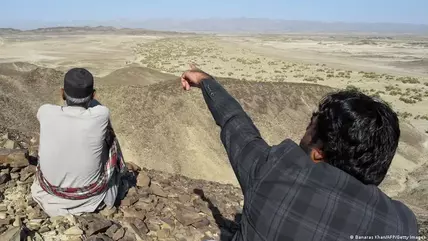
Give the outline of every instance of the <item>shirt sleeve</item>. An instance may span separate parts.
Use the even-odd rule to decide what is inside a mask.
[[[221,127],[221,139],[229,158],[231,165],[245,195],[246,191],[251,188],[257,178],[257,172],[261,164],[267,160],[270,149],[270,147],[262,138],[259,131],[253,123],[251,119],[246,113],[238,102],[213,78],[209,78],[202,81],[201,89],[205,100],[215,120],[217,125]]]
[[[45,105],[40,106],[37,112],[36,116],[39,122],[42,120],[40,119],[44,116],[45,110],[50,106],[47,104],[43,104]]]

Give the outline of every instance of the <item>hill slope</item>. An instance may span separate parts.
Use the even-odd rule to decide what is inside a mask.
[[[220,182],[237,184],[219,137],[219,129],[215,124],[198,89],[187,92],[182,91],[176,77],[150,69],[138,67],[130,67],[116,71],[105,77],[97,80],[96,84],[98,100],[111,109],[113,124],[119,137],[126,159],[147,168],[186,175],[190,177]],[[232,79],[220,79],[226,88],[235,96],[252,118],[266,140],[271,144],[276,144],[288,137],[298,142],[303,133],[313,110],[321,97],[332,90],[328,87],[306,84],[245,82]],[[39,106],[44,103],[62,103],[58,90],[61,86],[64,73],[51,69],[42,68],[26,63],[0,64],[0,127],[17,130],[25,133],[38,131],[36,113]],[[423,165],[426,161],[428,140],[426,135],[418,132],[409,124],[401,122],[402,134],[398,151],[387,178],[381,186],[389,195],[397,195],[405,190],[416,188],[422,188],[426,186],[419,175],[408,175],[415,170],[427,170]]]

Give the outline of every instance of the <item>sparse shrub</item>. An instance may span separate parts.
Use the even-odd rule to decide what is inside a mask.
[[[329,78],[333,78],[334,76],[334,74],[327,74],[327,76],[325,77]]]
[[[397,112],[397,115],[402,118],[405,119],[406,119],[413,116],[411,113],[407,112]]]
[[[385,79],[388,80],[394,80],[394,76],[389,75],[385,75]]]
[[[401,77],[397,78],[397,80],[403,82],[401,83],[417,84],[421,82],[416,78],[412,77],[411,77]]]
[[[381,97],[379,93],[380,92],[377,92],[373,94],[370,96],[377,98],[381,98]]]
[[[381,76],[373,72],[364,72],[363,77],[366,78],[376,79],[380,77]]]
[[[316,77],[310,76],[312,77],[305,77],[303,80],[303,81],[314,82],[316,83],[318,80],[318,78]]]
[[[404,97],[405,96],[402,96],[398,99],[401,101],[408,104],[412,104],[417,103],[417,101],[413,99]]]
[[[350,91],[361,91],[359,88],[353,85],[348,85],[345,90]]]

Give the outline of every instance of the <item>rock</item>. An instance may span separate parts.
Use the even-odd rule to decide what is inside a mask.
[[[178,197],[179,201],[182,203],[190,202],[191,198],[189,195],[185,194],[179,194]]]
[[[84,240],[87,241],[112,241],[112,239],[106,235],[104,234],[99,234],[92,236]]]
[[[30,196],[28,197],[27,198],[27,205],[31,207],[35,207],[37,205],[37,201],[36,203],[33,198]]]
[[[41,226],[41,223],[45,220],[41,219],[34,219],[30,220],[27,224],[27,226],[32,230],[39,230]]]
[[[169,237],[170,235],[170,230],[166,229],[162,229],[158,231],[157,230],[157,235],[158,239],[164,239]]]
[[[12,223],[13,219],[9,217],[10,218],[0,219],[0,226],[5,225],[10,225]]]
[[[154,184],[150,186],[151,193],[157,196],[162,197],[168,197],[168,196],[159,185],[155,184]]]
[[[125,233],[125,230],[122,228],[121,228],[117,230],[112,237],[112,239],[116,241],[124,237]]]
[[[10,179],[11,181],[11,176],[7,173],[0,173],[0,185],[5,183],[9,181]]]
[[[64,232],[64,234],[69,235],[78,236],[83,235],[83,230],[82,230],[76,226],[75,226],[73,227],[72,227],[68,229]]]
[[[8,139],[3,145],[3,148],[10,149],[15,149],[17,147],[17,143],[15,141],[11,140]]]
[[[136,237],[134,232],[129,229],[128,229],[124,231],[126,232],[125,233],[123,238],[119,240],[122,241],[137,241]]]
[[[200,229],[206,227],[210,225],[210,221],[206,218],[203,218],[203,219],[199,221],[192,224],[192,226],[198,229]]]
[[[104,216],[105,217],[110,217],[116,213],[117,212],[117,208],[115,207],[109,208],[105,207],[101,212],[100,210],[100,214]]]
[[[28,151],[23,149],[18,149],[20,150],[14,149],[0,149],[0,164],[9,164],[10,167],[14,168],[22,168],[28,166],[29,164],[27,157],[28,157]]]
[[[0,212],[4,212],[8,211],[6,204],[0,204]]]
[[[110,221],[106,220],[99,219],[98,221],[94,221],[88,224],[88,225],[87,229],[85,233],[87,236],[91,236],[91,235],[106,231],[110,226],[112,224]]]
[[[0,192],[0,202],[3,202],[4,198],[5,198],[2,192]]]
[[[0,219],[6,219],[7,215],[5,212],[0,212]]]
[[[20,181],[24,182],[25,181],[30,177],[34,175],[36,171],[35,166],[29,166],[25,167],[25,168],[21,170],[20,175]]]
[[[16,227],[21,227],[22,225],[22,221],[20,217],[16,217],[14,223],[13,221],[13,226]]]
[[[136,236],[138,241],[139,240],[146,240],[146,235],[149,231],[149,230],[146,225],[141,219],[135,218],[126,218],[127,221],[125,222],[127,227],[129,227],[129,231],[133,232]]]
[[[13,180],[19,179],[20,178],[20,174],[18,173],[11,173],[10,175]]]
[[[146,219],[145,218],[145,212],[146,211],[142,210],[139,211],[134,208],[130,207],[132,208],[124,208],[122,211],[124,215],[125,218],[138,218],[142,220]]]
[[[137,165],[131,162],[126,162],[126,166],[128,170],[130,170],[134,172],[137,172],[141,170],[141,168]]]
[[[45,233],[50,231],[49,227],[45,226],[44,226],[40,228],[39,231],[41,233]]]
[[[126,198],[121,201],[121,205],[124,206],[130,206],[137,202],[139,200],[138,196],[127,196]]]
[[[121,227],[117,224],[114,224],[108,228],[105,233],[106,234],[110,237],[113,237],[114,233]]]
[[[176,213],[176,218],[179,222],[185,226],[188,226],[200,221],[204,218],[202,217],[197,213],[192,212],[188,212],[184,211],[185,212],[181,212],[177,214]]]
[[[132,188],[129,188],[127,195],[130,196],[137,196],[138,194],[138,193],[135,187],[130,187]]]
[[[67,215],[64,217],[68,220],[69,224],[73,225],[77,224],[78,221],[77,220],[75,216],[71,214]]]
[[[24,231],[19,227],[13,227],[1,235],[0,236],[0,240],[9,241],[15,241],[26,240],[27,234],[26,236]]]
[[[1,140],[5,140],[9,139],[9,132],[8,134],[7,132],[3,134],[0,138]]]
[[[137,186],[140,187],[148,187],[150,186],[150,182],[151,182],[150,178],[145,172],[141,172],[138,174],[137,181]]]
[[[0,236],[1,238],[1,234],[7,231],[8,230],[7,226],[4,226],[0,225]]]

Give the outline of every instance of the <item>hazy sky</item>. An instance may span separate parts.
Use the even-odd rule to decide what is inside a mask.
[[[153,18],[183,18],[187,19],[216,17],[221,18],[241,17],[282,19],[291,20],[310,20],[356,22],[382,22],[428,24],[428,0],[198,0],[71,0],[5,0],[0,2],[0,27],[21,27],[43,23],[61,24],[94,21],[108,21],[128,20],[135,21]]]

